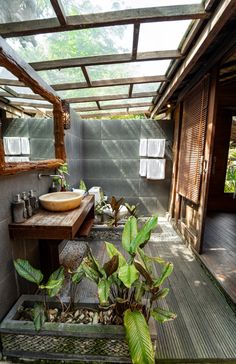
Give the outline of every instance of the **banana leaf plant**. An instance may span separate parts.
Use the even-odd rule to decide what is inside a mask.
[[[61,290],[65,279],[64,268],[60,267],[55,271],[51,274],[47,282],[43,283],[44,278],[43,273],[39,270],[31,266],[31,264],[26,260],[22,259],[18,259],[14,261],[14,265],[16,270],[19,275],[28,281],[33,283],[37,285],[38,289],[42,291],[44,298],[44,303],[35,303],[34,307],[32,311],[33,320],[36,331],[39,331],[47,318],[47,308],[46,297],[55,297],[55,296],[59,298],[59,294]]]
[[[75,282],[79,282],[84,275],[97,285],[99,301],[101,306],[112,310],[112,319],[114,324],[123,324],[125,328],[127,340],[129,347],[131,357],[133,364],[152,364],[155,362],[154,355],[154,351],[148,327],[148,321],[151,316],[160,323],[173,319],[177,316],[171,312],[158,307],[157,302],[168,294],[169,288],[160,288],[168,276],[169,277],[173,269],[173,264],[165,261],[159,257],[154,257],[147,255],[143,249],[150,237],[152,230],[157,226],[157,217],[154,216],[149,219],[139,231],[136,217],[130,217],[125,225],[122,236],[122,245],[127,257],[120,252],[112,243],[105,242],[106,250],[110,259],[102,266],[96,259],[89,248],[88,254],[83,260],[73,278]],[[156,275],[154,269],[155,264],[161,265],[161,271],[160,275]]]

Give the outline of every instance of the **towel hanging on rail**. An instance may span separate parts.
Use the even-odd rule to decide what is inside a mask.
[[[146,155],[147,157],[147,143],[148,143],[147,139],[140,139],[139,152],[139,156],[145,157]]]
[[[147,151],[147,155],[148,157],[163,158],[165,153],[165,139],[148,139]]]
[[[147,161],[149,160],[145,159],[140,159],[140,164],[139,175],[142,177],[146,177],[147,173]]]
[[[165,169],[166,159],[148,159],[147,162],[147,179],[154,180],[158,180],[165,179]]]

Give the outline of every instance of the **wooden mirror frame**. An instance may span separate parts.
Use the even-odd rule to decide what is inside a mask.
[[[14,163],[6,163],[3,142],[0,138],[0,175],[10,175],[27,171],[58,168],[57,167],[66,161],[66,157],[64,141],[64,126],[67,116],[61,99],[57,95],[53,88],[46,83],[28,63],[21,59],[2,37],[0,37],[0,66],[4,67],[18,78],[22,82],[36,93],[40,95],[49,102],[53,104],[54,131],[55,139],[55,159],[39,161]]]

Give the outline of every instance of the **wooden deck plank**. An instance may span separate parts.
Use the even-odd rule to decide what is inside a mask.
[[[217,363],[232,362],[236,363],[236,321],[234,313],[223,295],[213,283],[191,251],[182,243],[179,237],[168,222],[160,222],[159,233],[152,234],[151,242],[146,249],[151,254],[156,256],[159,255],[166,259],[174,263],[174,271],[165,286],[170,287],[170,293],[163,301],[161,305],[177,313],[177,319],[162,325],[157,325],[158,337],[158,346],[157,355],[158,363],[208,363],[213,362]],[[85,296],[97,299],[96,287],[88,282],[84,282],[78,291],[78,296],[80,299]],[[103,262],[107,259],[104,244],[100,241],[90,241],[89,245],[99,260]],[[118,248],[122,245],[118,242],[113,242]]]
[[[236,243],[236,213],[212,213],[207,215],[204,238],[203,249],[203,253],[200,258],[214,277],[215,277],[219,284],[231,299],[236,306]]]

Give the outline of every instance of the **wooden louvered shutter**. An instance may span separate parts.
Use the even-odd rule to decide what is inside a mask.
[[[206,131],[209,94],[209,76],[207,76],[190,91],[184,101],[183,106],[183,113],[180,146],[178,181],[177,190],[180,195],[195,203],[199,203],[201,183],[202,164],[203,160]]]

